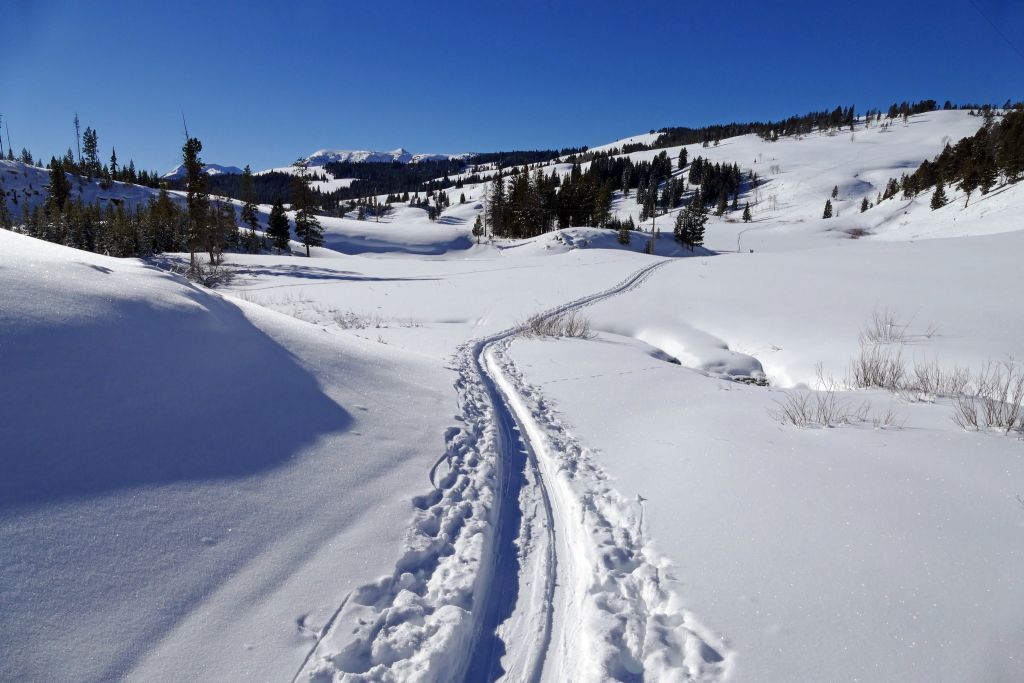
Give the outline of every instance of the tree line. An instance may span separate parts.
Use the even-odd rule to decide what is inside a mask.
[[[190,274],[201,269],[196,254],[206,253],[210,264],[220,264],[223,253],[233,250],[255,253],[274,247],[279,252],[288,250],[291,233],[288,216],[279,198],[273,206],[266,231],[261,230],[253,175],[248,165],[240,178],[241,207],[224,197],[210,196],[207,184],[209,177],[202,172],[201,141],[189,136],[182,149],[185,174],[183,185],[184,201],[170,194],[165,183],[147,202],[131,207],[124,200],[84,203],[80,197],[72,199],[72,175],[65,170],[63,159],[51,164],[46,200],[30,209],[27,202],[22,205],[21,227],[24,232],[34,237],[76,248],[117,257],[139,257],[164,252],[188,252],[190,256]],[[323,231],[315,214],[309,179],[301,173],[291,178],[295,236],[305,246],[308,257],[311,247],[323,245]],[[0,226],[11,229],[13,221],[4,192],[0,192]]]

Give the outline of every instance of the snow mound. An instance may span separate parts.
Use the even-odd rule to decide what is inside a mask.
[[[0,617],[0,680],[174,680],[289,679],[350,587],[338,576],[375,575],[391,563],[414,508],[409,503],[435,456],[445,420],[427,408],[443,401],[446,376],[396,349],[335,334],[243,302],[236,303],[138,260],[101,257],[0,230],[0,371],[2,375],[0,439],[0,593],[5,607]],[[411,405],[398,410],[389,397],[397,380]],[[66,656],[55,659],[36,656],[59,641]]]

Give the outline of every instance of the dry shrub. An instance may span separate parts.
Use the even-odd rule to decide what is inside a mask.
[[[895,391],[903,390],[906,386],[906,371],[901,351],[883,346],[869,345],[862,344],[859,356],[851,361],[848,383],[852,386],[858,388],[883,388]]]
[[[888,309],[876,310],[872,312],[872,317],[867,326],[860,332],[860,341],[862,346],[869,344],[905,343],[909,323],[901,323],[897,321],[894,312]]]
[[[527,336],[544,337],[567,337],[588,339],[594,336],[591,330],[590,320],[574,311],[552,314],[538,314],[531,317],[522,325],[523,331]]]
[[[204,263],[198,256],[194,261],[188,264],[181,263],[171,266],[171,271],[184,276],[191,281],[209,288],[213,288],[230,282],[234,275],[232,270],[223,266],[219,263]]]
[[[924,397],[956,397],[964,394],[970,382],[970,371],[966,368],[955,366],[948,370],[943,369],[936,361],[922,361],[915,364],[910,379],[911,385],[907,389]]]
[[[928,325],[922,332],[910,333],[910,327],[913,322],[913,318],[906,322],[899,321],[895,312],[889,309],[877,309],[873,311],[871,319],[868,324],[860,333],[860,345],[879,344],[904,344],[925,339],[930,339],[938,333],[938,328],[933,324]]]
[[[987,363],[975,376],[973,393],[957,397],[954,402],[954,422],[964,429],[995,428],[1007,433],[1014,430],[1024,430],[1024,369],[1017,367],[1011,360],[998,363]]]

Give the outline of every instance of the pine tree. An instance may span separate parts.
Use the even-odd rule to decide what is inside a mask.
[[[691,201],[689,205],[677,214],[674,230],[674,236],[679,242],[693,251],[696,246],[702,246],[705,232],[705,227],[708,217],[703,205],[695,201]]]
[[[301,169],[300,175],[295,176],[293,205],[296,210],[294,219],[296,235],[306,248],[306,256],[310,257],[310,247],[320,247],[323,243],[323,230],[317,218],[313,212],[313,205],[311,191],[305,167]]]
[[[9,229],[11,226],[11,218],[7,207],[6,198],[6,193],[0,186],[0,228]]]
[[[477,244],[480,244],[480,240],[483,235],[484,231],[481,216],[477,214],[475,221],[473,225],[472,233],[475,238],[476,236]]]
[[[80,125],[80,120],[76,111],[74,118],[74,123],[76,138],[76,143],[78,150],[78,162],[80,166],[82,162],[81,142]]]
[[[866,196],[862,199],[862,201],[860,209],[861,213],[865,212],[870,208],[869,203]]]
[[[196,253],[204,242],[209,244],[208,205],[209,201],[206,191],[206,177],[202,171],[202,162],[198,154],[202,151],[202,144],[198,139],[189,137],[182,149],[186,176],[185,180],[187,215],[186,245],[190,253],[190,264],[193,269],[197,266]],[[211,264],[215,259],[211,246],[210,251]]]
[[[268,234],[272,240],[273,247],[276,249],[278,254],[289,249],[290,231],[288,219],[282,203],[279,199],[273,204],[268,221]]]
[[[837,199],[839,191],[838,192],[838,187],[836,184],[833,189],[831,194],[831,198],[833,199]]]
[[[112,153],[109,166],[110,170],[111,176],[114,180],[118,180],[118,164],[116,152],[116,148],[112,148]]]
[[[83,133],[83,165],[85,174],[89,180],[100,175],[101,169],[99,158],[97,132],[88,126]]]
[[[62,210],[70,195],[71,189],[70,183],[66,178],[62,161],[55,160],[51,162],[50,175],[50,179],[48,189],[49,194],[48,201],[56,211]]]
[[[631,232],[628,223],[621,223],[618,232],[617,239],[618,243],[625,246],[630,244],[631,238]]]
[[[947,203],[947,199],[941,178],[940,177],[936,183],[935,190],[932,196],[930,204],[931,209],[935,210],[942,207]]]
[[[258,213],[254,181],[250,166],[246,165],[243,171],[240,188],[240,192],[243,203],[241,211],[241,221],[248,227],[247,246],[248,250],[254,253],[260,249],[259,239],[256,233],[259,226]]]
[[[683,170],[687,163],[687,150],[684,146],[680,151],[678,158],[678,170]]]
[[[727,206],[727,194],[723,191],[719,198],[719,200],[716,209],[716,215],[721,216],[725,213]]]
[[[826,200],[826,202],[823,214],[823,219],[829,219],[833,217],[833,208],[831,200]]]
[[[673,229],[673,235],[676,240],[682,244],[685,244],[686,236],[686,215],[687,209],[683,209],[676,214]]]
[[[742,220],[747,223],[751,222],[752,218],[751,212],[750,210],[749,203],[745,203],[744,212],[743,210]]]

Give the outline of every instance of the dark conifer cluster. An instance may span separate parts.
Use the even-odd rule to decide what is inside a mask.
[[[886,200],[901,192],[905,198],[912,198],[935,186],[939,200],[932,199],[932,208],[938,208],[946,203],[944,185],[957,183],[966,196],[965,205],[976,190],[985,195],[1000,183],[1016,183],[1024,176],[1024,106],[1016,109],[1007,112],[998,123],[992,109],[984,110],[985,124],[973,136],[963,138],[954,145],[947,144],[940,154],[931,161],[925,160],[913,174],[905,174],[898,180],[890,179],[881,199]]]
[[[62,157],[52,157],[46,168],[51,170],[58,169],[75,176],[79,176],[87,180],[99,179],[105,189],[110,187],[114,181],[140,185],[152,188],[158,188],[161,179],[156,171],[137,170],[132,159],[126,166],[119,164],[116,149],[112,148],[109,163],[101,163],[98,139],[98,135],[95,129],[87,126],[79,137],[79,121],[77,115],[74,119],[78,149],[77,158],[70,146]],[[42,166],[37,162],[33,162],[28,150],[23,149],[19,160],[24,163]],[[12,151],[8,151],[8,160],[15,160]]]
[[[25,209],[21,221],[25,234],[67,246],[117,257],[145,256],[168,251],[190,251],[190,225],[188,213],[162,189],[158,195],[132,209],[116,202],[86,204],[79,200],[60,202],[52,198],[31,210]],[[216,257],[230,248],[257,251],[262,247],[262,238],[258,237],[256,243],[237,230],[235,208],[231,202],[217,199],[207,205],[203,223],[202,239],[193,240],[195,249],[212,249]]]
[[[189,138],[182,149],[187,175],[185,184],[186,196],[185,206],[172,199],[165,186],[145,204],[130,207],[122,200],[86,204],[79,198],[72,200],[72,182],[79,180],[65,171],[63,160],[51,164],[47,199],[30,210],[27,203],[22,205],[22,224],[24,232],[34,237],[76,248],[117,257],[144,256],[167,251],[186,251],[191,253],[194,267],[196,252],[208,252],[211,264],[219,262],[222,253],[233,248],[256,252],[265,248],[263,236],[258,233],[258,213],[251,198],[242,204],[242,222],[249,231],[239,232],[235,204],[222,198],[209,199],[199,156],[202,146],[198,139]],[[0,226],[11,227],[11,217],[4,201],[0,201]],[[89,158],[90,145],[87,141],[85,159]],[[251,173],[247,167],[245,176],[251,180]]]

